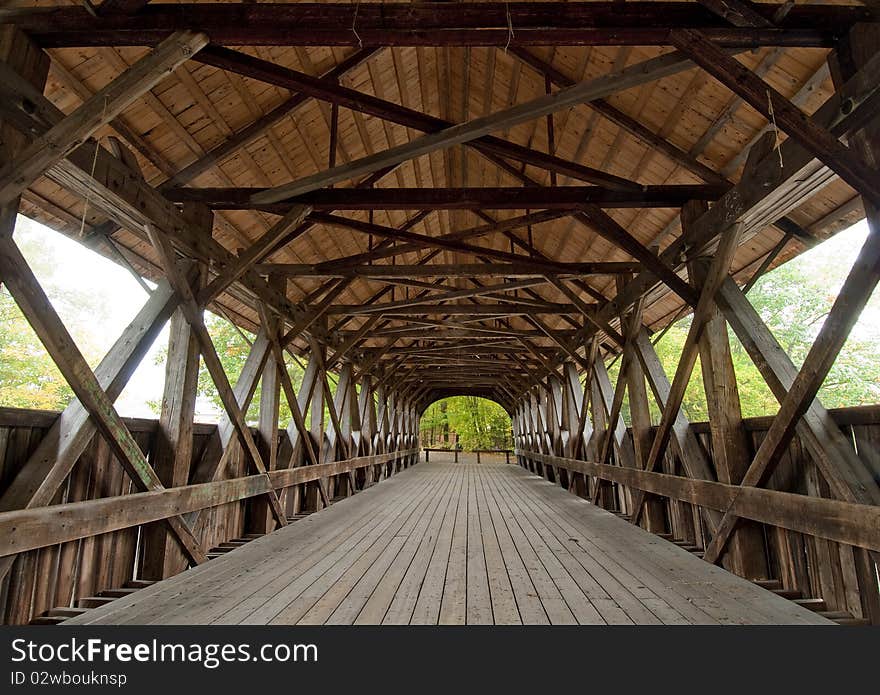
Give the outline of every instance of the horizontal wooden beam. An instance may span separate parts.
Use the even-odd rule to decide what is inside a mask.
[[[574,210],[583,205],[591,204],[604,208],[679,208],[690,199],[716,200],[730,187],[726,185],[646,185],[633,190],[618,190],[597,186],[520,187],[389,188],[352,189],[348,188],[321,189],[273,204],[255,204],[251,198],[268,190],[264,188],[172,188],[162,190],[166,197],[177,202],[199,202],[215,209],[253,209],[282,214],[301,204],[317,210],[405,210],[555,209]]]
[[[0,513],[0,557],[179,516],[188,513],[261,495],[295,485],[373,465],[384,463],[416,454],[418,449],[407,450],[316,465],[271,471],[267,474],[105,498]]]
[[[426,315],[493,315],[504,316],[551,314],[555,315],[566,314],[580,314],[580,309],[571,304],[549,304],[545,307],[526,306],[512,303],[496,303],[492,304],[449,304],[421,305],[408,308],[396,308],[392,307],[384,308],[380,305],[365,306],[359,305],[336,305],[329,310],[327,314],[344,315],[359,315],[380,313],[387,318]]]
[[[311,221],[330,226],[340,227],[388,239],[402,240],[413,244],[403,244],[391,249],[391,255],[407,252],[424,247],[434,248],[469,254],[481,258],[489,258],[512,262],[525,262],[526,256],[492,248],[473,245],[456,240],[473,236],[482,236],[493,232],[505,224],[489,225],[473,230],[465,230],[437,237],[392,228],[342,216],[325,213],[313,213],[308,217]],[[351,260],[363,262],[362,254],[355,258],[335,259],[322,264],[322,268],[348,267]],[[550,272],[560,270],[555,261],[532,258],[530,262],[537,268],[543,268]],[[546,215],[564,215],[558,211],[544,211]]]
[[[417,338],[435,340],[485,339],[489,335],[494,335],[506,337],[524,337],[545,339],[546,335],[542,331],[532,330],[476,328],[461,329],[457,328],[440,329],[428,327],[416,328],[404,326],[399,328],[393,328],[375,332],[373,336],[392,336],[400,338]],[[560,338],[573,338],[576,332],[570,330],[562,330],[558,332]],[[352,331],[337,331],[336,335],[343,339],[351,335]],[[463,351],[467,346],[462,346]]]
[[[880,550],[880,506],[859,504],[753,487],[744,487],[592,462],[550,456],[528,451],[517,450],[517,455],[575,472],[614,482],[630,488],[717,510],[734,509],[737,516],[801,533],[872,550]]]
[[[509,3],[433,3],[345,4],[341,3],[243,4],[149,4],[134,15],[111,14],[95,18],[83,7],[30,8],[0,12],[0,21],[15,23],[45,47],[128,45],[145,45],[159,42],[173,30],[195,28],[207,32],[215,42],[225,45],[402,46],[407,45],[451,46],[562,45],[666,45],[670,29],[680,27],[701,29],[713,40],[728,45],[828,46],[856,21],[866,21],[871,15],[868,7],[796,5],[777,28],[735,27],[710,11],[692,2],[651,2]],[[780,5],[759,3],[755,11],[770,19]]]
[[[398,230],[326,213],[313,213],[312,218],[325,224],[347,226],[353,223],[358,231],[381,237],[385,240],[376,245],[372,250],[315,264],[315,269],[321,272],[345,272],[351,267],[401,255],[446,242],[458,242],[498,233],[506,233],[518,228],[539,224],[571,215],[568,211],[544,210],[506,219],[451,232],[432,238],[431,244],[426,244],[422,235],[411,243],[395,243],[402,238],[398,232],[412,230],[426,218],[426,213],[420,213],[412,217]],[[512,262],[521,262],[522,258],[514,256],[503,259]]]
[[[641,271],[642,265],[636,262],[609,262],[557,263],[560,270],[554,273],[536,267],[528,261],[518,263],[431,264],[427,265],[359,265],[336,271],[322,270],[320,266],[307,264],[260,264],[254,267],[257,272],[279,274],[291,277],[339,278],[361,277],[371,279],[451,278],[493,277],[502,278],[539,278],[547,276],[577,276],[626,274]]]

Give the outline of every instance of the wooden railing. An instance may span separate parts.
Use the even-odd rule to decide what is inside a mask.
[[[516,450],[517,462],[538,475],[629,519],[634,501],[644,492],[660,511],[649,524],[642,518],[641,525],[700,554],[711,545],[712,534],[706,520],[709,515],[730,509],[733,515],[757,527],[766,561],[767,575],[746,577],[776,582],[785,594],[822,600],[829,611],[880,624],[880,592],[878,588],[877,559],[880,555],[880,506],[853,503],[835,498],[805,442],[796,436],[774,473],[758,487],[731,485],[708,479],[687,478],[677,454],[668,451],[659,473],[598,461],[595,438],[576,444],[577,458],[548,449],[556,440],[548,435]],[[880,405],[830,410],[829,415],[876,479],[880,482]],[[751,451],[758,449],[773,419],[768,417],[746,419],[743,423]],[[698,444],[709,456],[710,473],[714,470],[709,423],[694,423],[689,426]],[[731,572],[738,569],[720,558]]]
[[[619,484],[629,488],[702,507],[722,511],[730,508],[736,516],[849,545],[880,552],[880,506],[864,505],[817,497],[752,487],[744,487],[622,467],[517,450],[516,455],[528,461],[537,462],[576,474],[586,475]]]
[[[425,454],[425,461],[430,462],[430,452],[445,453],[452,453],[454,456],[454,462],[459,463],[459,453],[476,453],[477,463],[481,463],[481,455],[485,454],[490,455],[499,455],[503,454],[505,457],[505,463],[510,464],[510,456],[514,453],[514,449],[475,449],[471,450],[438,448],[430,447],[422,447]]]
[[[122,587],[132,580],[143,579],[144,529],[173,516],[198,513],[200,522],[193,527],[200,543],[207,549],[246,535],[258,498],[271,488],[277,491],[284,513],[290,517],[313,510],[320,496],[313,490],[319,480],[328,480],[330,495],[350,495],[418,461],[418,449],[412,448],[311,465],[303,465],[271,471],[266,475],[251,475],[245,456],[237,447],[223,459],[223,480],[138,493],[102,438],[96,435],[63,483],[50,506],[0,512],[0,557],[15,556],[13,567],[0,582],[0,623],[23,624],[53,607],[75,605],[79,599]],[[57,413],[0,408],[0,492],[17,475],[57,417]],[[194,425],[193,468],[218,461],[223,456],[216,425]],[[156,447],[157,421],[125,418],[124,423],[149,460]],[[282,432],[280,451],[290,454],[290,442]]]
[[[10,555],[79,539],[129,528],[187,513],[243,500],[265,494],[272,489],[279,490],[372,466],[408,459],[418,453],[417,448],[385,454],[360,457],[336,462],[271,471],[264,475],[254,475],[202,484],[170,488],[159,491],[137,493],[31,509],[19,510],[0,513],[0,556]]]

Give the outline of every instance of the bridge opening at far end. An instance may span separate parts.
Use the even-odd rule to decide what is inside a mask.
[[[509,463],[513,448],[512,416],[499,404],[491,399],[478,396],[447,396],[434,401],[422,412],[419,422],[420,442],[428,460],[442,460],[465,461],[503,461]]]
[[[858,4],[724,0],[629,2],[178,2],[20,0],[0,10],[0,618],[4,623],[369,624],[880,624],[880,332],[880,82],[880,29],[875,0]],[[111,266],[116,282],[102,286],[80,253]],[[109,321],[107,309],[123,301],[125,320]]]

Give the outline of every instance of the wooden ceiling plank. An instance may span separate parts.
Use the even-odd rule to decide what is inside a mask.
[[[432,133],[454,126],[455,122],[438,118],[383,99],[381,85],[378,74],[371,71],[376,91],[375,96],[344,87],[336,83],[318,78],[230,49],[211,45],[198,60],[228,72],[233,72],[307,94],[319,100],[343,106],[357,112],[372,115],[382,120],[388,148],[402,147],[394,137],[394,130],[389,127],[388,122],[398,123],[416,131]],[[486,135],[470,145],[479,149],[493,152],[557,172],[570,177],[616,187],[632,189],[635,185],[622,178],[542,152],[533,148],[519,145],[497,137]]]
[[[703,69],[741,97],[754,108],[779,126],[791,137],[796,139],[861,194],[875,203],[880,203],[880,176],[863,162],[857,153],[852,151],[813,119],[805,114],[775,89],[698,32],[686,30],[675,30],[670,35],[671,42],[678,48],[686,53]]]
[[[168,186],[179,186],[189,182],[201,173],[232,155],[236,151],[254,142],[261,137],[273,126],[311,99],[307,95],[296,93],[255,120],[172,176],[167,183]],[[328,80],[338,80],[371,57],[378,49],[362,49],[353,54],[320,76]]]
[[[165,76],[207,44],[207,35],[189,31],[183,31],[171,35],[155,49],[86,101],[73,113],[51,127],[0,169],[0,204],[7,204],[54,164],[73,151],[101,127],[116,117],[130,104],[161,81]]]
[[[272,203],[343,181],[438,150],[469,142],[497,130],[534,119],[565,108],[657,80],[690,67],[690,61],[681,54],[673,52],[575,86],[546,95],[493,114],[486,118],[477,118],[416,139],[406,144],[299,180],[253,196],[255,203]]]

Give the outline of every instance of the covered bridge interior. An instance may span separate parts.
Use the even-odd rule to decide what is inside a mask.
[[[0,278],[77,396],[63,413],[0,410],[0,609],[4,623],[104,622],[753,623],[880,623],[877,564],[880,547],[880,411],[873,407],[827,412],[816,395],[880,276],[880,22],[876,3],[627,2],[391,3],[150,3],[140,0],[2,2],[0,26]],[[19,210],[156,283],[139,314],[93,371],[79,351],[12,238]],[[795,366],[743,293],[764,273],[867,215],[869,235],[801,369]],[[438,398],[465,394],[491,398],[511,414],[517,465],[419,460],[419,415]],[[122,419],[112,405],[163,326],[172,326],[159,421]],[[775,417],[743,422],[728,335],[736,333],[780,405]],[[257,335],[240,376],[227,376],[204,322],[206,308]],[[688,312],[693,316],[677,369],[664,372],[651,337]],[[200,359],[223,400],[225,415],[217,426],[193,423]],[[699,355],[710,417],[708,423],[688,423],[680,404]],[[308,360],[298,389],[285,366],[285,352]],[[256,427],[244,418],[258,383],[262,385]],[[281,393],[292,408],[292,422],[278,422]],[[621,375],[613,384],[606,365],[619,358]],[[620,417],[626,394],[632,426]]]

